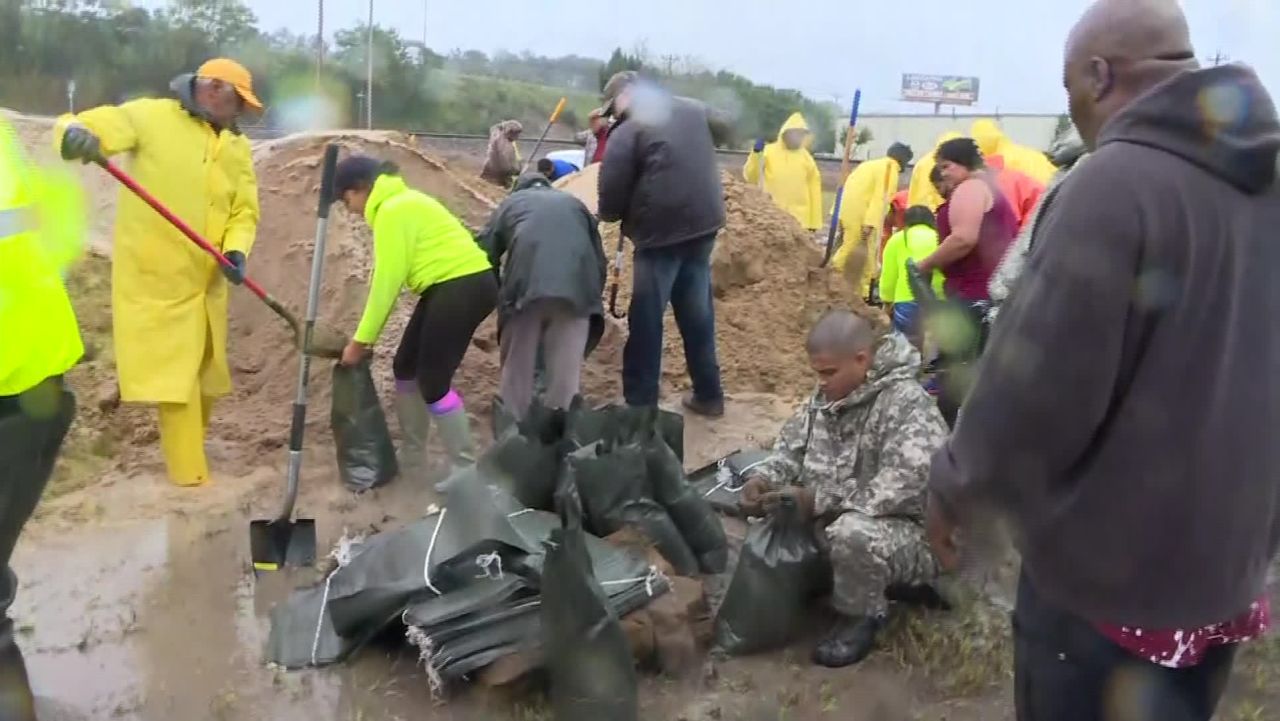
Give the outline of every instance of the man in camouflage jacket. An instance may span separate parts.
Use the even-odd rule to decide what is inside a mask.
[[[856,663],[868,654],[889,610],[885,592],[890,588],[917,588],[930,585],[940,570],[923,534],[924,504],[931,456],[946,440],[947,428],[937,408],[919,383],[920,353],[900,333],[878,334],[867,321],[848,311],[831,311],[814,326],[808,341],[809,360],[818,376],[818,389],[782,428],[771,457],[753,469],[743,491],[744,511],[753,512],[775,508],[781,497],[790,495],[814,520],[819,544],[829,549],[834,578],[833,605],[842,618],[830,635],[815,648],[814,663],[835,668]]]

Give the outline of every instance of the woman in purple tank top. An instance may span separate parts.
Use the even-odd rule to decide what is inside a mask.
[[[940,269],[945,278],[944,290],[947,297],[946,316],[937,318],[932,324],[938,332],[941,369],[939,407],[949,426],[953,424],[971,382],[986,339],[985,315],[990,298],[987,284],[1018,233],[1018,221],[1014,209],[1001,192],[994,176],[986,170],[981,154],[972,138],[959,138],[942,143],[936,151],[936,169],[942,177],[942,194],[947,197],[946,234],[936,251],[918,263],[920,271],[927,274]],[[956,332],[963,327],[968,332]]]
[[[987,169],[975,142],[969,138],[958,138],[943,143],[936,151],[937,166],[944,180],[952,190],[948,205],[949,232],[934,253],[919,263],[920,270],[927,273],[935,269],[941,270],[945,277],[945,290],[948,297],[973,303],[989,301],[988,282],[1017,234],[1018,224],[1016,213],[999,188],[995,178]]]

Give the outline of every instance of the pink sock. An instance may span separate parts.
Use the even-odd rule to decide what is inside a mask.
[[[463,399],[454,389],[450,389],[445,395],[438,400],[428,404],[428,408],[433,415],[440,416],[449,414],[463,407]]]

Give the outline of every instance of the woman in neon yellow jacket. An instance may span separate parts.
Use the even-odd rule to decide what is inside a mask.
[[[918,262],[938,249],[939,240],[934,213],[925,205],[916,205],[908,208],[905,213],[904,229],[893,234],[885,244],[882,272],[879,279],[879,292],[892,321],[893,328],[905,334],[919,349],[920,343],[918,299],[913,294],[906,271],[906,261],[913,260]],[[931,281],[934,292],[940,299],[943,295],[944,278],[941,272],[934,270]]]
[[[822,226],[823,204],[820,173],[809,149],[813,136],[800,112],[791,115],[779,130],[776,141],[765,145],[761,139],[748,157],[744,167],[744,177],[748,183],[759,184],[762,164],[764,175],[764,187],[777,205],[788,212],[807,230],[817,230]]]
[[[459,219],[437,200],[407,186],[394,164],[358,154],[340,161],[335,172],[335,198],[341,199],[350,212],[363,215],[373,232],[373,270],[365,309],[355,333],[339,361],[349,367],[363,362],[381,333],[403,287],[420,296],[392,362],[396,388],[395,406],[402,433],[401,462],[406,476],[420,473],[425,467],[425,442],[430,419],[434,417],[455,470],[474,461],[469,425],[461,396],[452,387],[453,377],[464,356],[476,328],[496,308],[498,284],[486,254]]]

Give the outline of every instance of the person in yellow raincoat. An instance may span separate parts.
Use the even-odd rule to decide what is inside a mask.
[[[947,141],[961,136],[960,132],[948,131],[939,136],[933,148],[914,164],[909,184],[907,207],[922,205],[934,212],[945,200],[937,192],[930,178],[931,173],[936,164],[935,154],[938,147]]]
[[[1044,153],[1032,148],[1016,143],[1003,134],[998,125],[991,119],[983,118],[974,122],[971,127],[970,135],[975,141],[987,164],[997,169],[1006,168],[1017,171],[1034,179],[1042,186],[1046,186],[1056,173],[1057,169]]]
[[[843,241],[831,260],[834,267],[857,283],[862,297],[867,297],[878,270],[881,231],[892,195],[897,192],[901,170],[911,163],[913,153],[909,146],[895,141],[888,149],[885,157],[860,163],[845,181],[839,213],[839,220]]]
[[[112,267],[113,336],[121,401],[158,404],[161,445],[170,479],[177,485],[199,485],[210,479],[203,442],[214,400],[231,392],[231,382],[226,353],[228,282],[243,282],[245,261],[254,241],[259,215],[258,191],[249,142],[235,125],[244,108],[262,109],[253,91],[250,73],[233,60],[210,59],[193,74],[180,75],[171,83],[174,98],[146,98],[60,117],[55,127],[55,142],[65,159],[91,160],[127,153],[127,172],[231,260],[235,267],[225,269],[125,188],[121,190],[117,206]]]
[[[823,225],[823,202],[820,173],[809,149],[813,137],[801,113],[794,112],[779,129],[776,141],[766,145],[762,139],[757,141],[744,166],[744,179],[751,184],[759,184],[763,157],[764,187],[777,205],[792,215],[806,230],[815,231]]]

